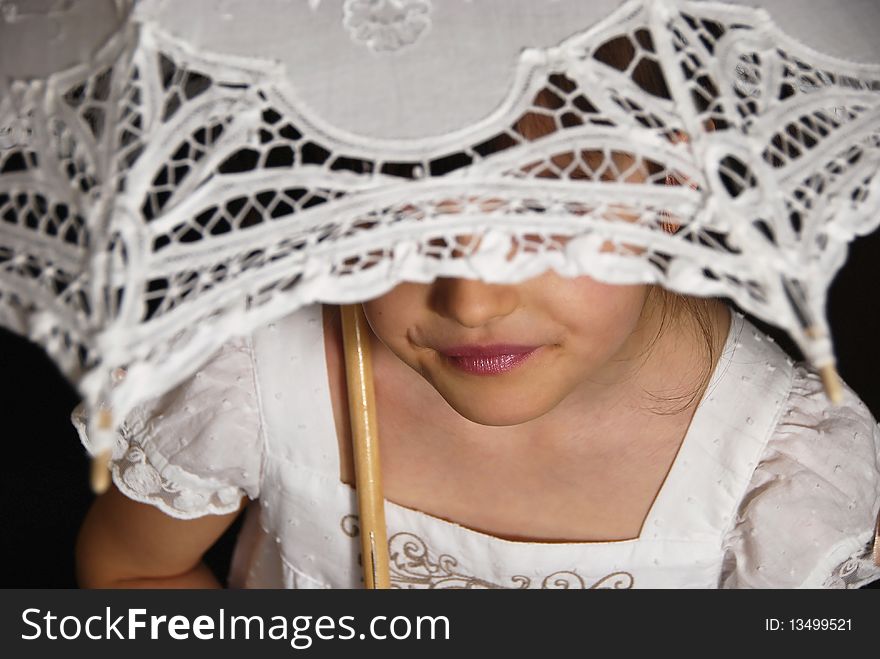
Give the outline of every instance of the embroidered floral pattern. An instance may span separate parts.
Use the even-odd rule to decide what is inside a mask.
[[[864,585],[877,576],[872,565],[871,547],[869,547],[859,556],[853,556],[839,565],[823,585],[824,588],[851,589],[857,589]]]
[[[375,52],[392,52],[416,42],[424,35],[430,25],[430,14],[432,7],[430,0],[346,0],[344,7],[344,25],[349,31],[352,40],[362,43]]]
[[[609,574],[592,583],[573,570],[561,570],[544,577],[539,584],[531,578],[523,575],[510,576],[509,584],[497,583],[471,575],[460,568],[458,560],[449,554],[442,554],[433,559],[426,542],[416,534],[401,531],[389,537],[390,579],[393,588],[406,589],[526,589],[534,588],[549,589],[632,589],[635,581],[633,575],[624,571]],[[343,532],[353,538],[359,535],[358,516],[349,514],[342,518],[340,525]]]
[[[347,514],[341,520],[340,525],[343,532],[348,536],[352,538],[359,536],[359,530],[358,515]]]
[[[124,458],[130,463],[130,467],[122,472],[122,479],[126,486],[145,495],[157,494],[162,489],[162,479],[156,470],[147,462],[143,450],[137,447],[131,447]]]
[[[178,518],[187,519],[207,514],[224,514],[236,510],[244,493],[235,486],[219,486],[215,483],[197,477],[174,465],[166,465],[161,472],[152,464],[142,442],[150,440],[140,436],[124,423],[117,438],[117,447],[110,465],[117,486],[128,496],[138,501],[155,505],[168,515]]]

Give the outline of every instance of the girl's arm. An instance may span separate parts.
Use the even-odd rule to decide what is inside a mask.
[[[82,588],[222,588],[221,584],[202,560],[204,554],[221,536],[241,512],[249,498],[243,496],[237,511],[223,515],[209,515],[189,520],[173,518],[151,505],[137,502],[123,494],[112,484],[110,489],[94,501],[81,527],[76,546],[76,579]]]

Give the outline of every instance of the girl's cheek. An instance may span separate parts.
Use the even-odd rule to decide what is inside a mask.
[[[389,305],[386,300],[378,299],[373,301],[367,302],[362,305],[367,322],[373,333],[383,344],[388,345],[391,338],[390,331],[393,321],[394,316],[393,305]]]
[[[394,291],[368,302],[363,303],[364,314],[374,334],[379,340],[383,344],[398,357],[408,362],[412,359],[410,347],[407,335],[408,329],[416,325],[417,319],[415,301],[408,299],[408,296],[397,293]]]
[[[611,339],[617,335],[630,333],[642,315],[646,294],[646,286],[625,286],[604,284],[588,278],[584,278],[570,296],[571,302],[565,306],[568,318],[567,324],[575,329],[576,333],[585,338],[593,337]]]

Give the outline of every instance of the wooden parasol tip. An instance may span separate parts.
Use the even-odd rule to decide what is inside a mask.
[[[110,449],[105,449],[92,458],[90,477],[91,488],[94,494],[99,495],[107,491],[110,485],[111,478],[110,477],[109,464],[111,453]]]
[[[880,567],[880,514],[879,512],[875,528],[875,532],[873,548],[873,561],[876,566]]]
[[[94,494],[99,495],[107,491],[110,485],[111,480],[109,468],[109,463],[111,455],[111,451],[108,447],[93,457],[91,465],[90,476],[90,480],[91,488]],[[102,431],[108,431],[112,429],[113,424],[112,415],[109,409],[104,408],[99,410],[97,428]]]
[[[820,368],[820,374],[826,394],[832,404],[837,405],[842,401],[843,395],[843,391],[841,381],[834,365],[829,364]]]
[[[112,415],[109,409],[105,408],[101,408],[98,413],[98,421],[97,425],[99,429],[103,431],[110,430],[113,424],[112,419]]]

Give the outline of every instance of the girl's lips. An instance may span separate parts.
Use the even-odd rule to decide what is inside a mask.
[[[452,348],[441,351],[447,359],[450,364],[467,373],[478,375],[497,375],[510,371],[530,357],[537,350],[539,346],[493,345],[491,346],[464,346]]]
[[[442,354],[452,357],[488,357],[500,355],[514,355],[526,353],[533,351],[540,346],[533,346],[517,344],[492,344],[483,346],[473,345],[467,345],[455,346],[439,350]]]

